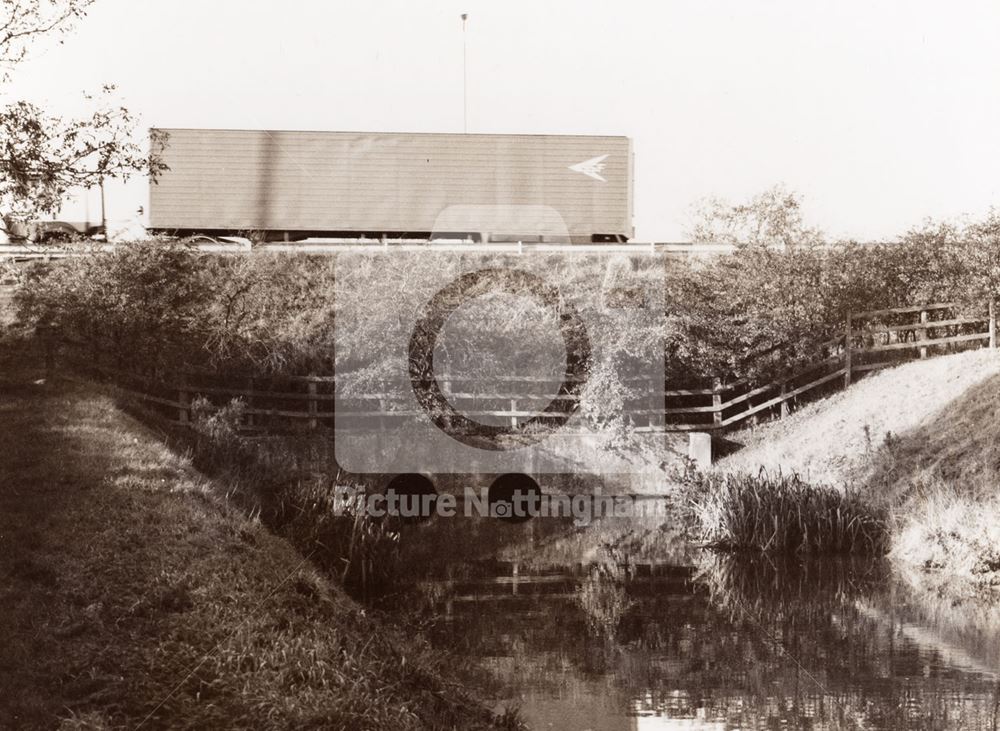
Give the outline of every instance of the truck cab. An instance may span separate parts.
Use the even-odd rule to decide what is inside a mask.
[[[71,240],[75,238],[91,236],[103,232],[103,227],[99,224],[88,222],[77,222],[58,220],[43,220],[39,219],[24,221],[17,220],[9,215],[4,215],[0,227],[0,243],[46,243]],[[3,241],[3,234],[8,241]]]
[[[52,243],[86,237],[104,233],[103,217],[103,201],[99,188],[79,189],[69,192],[59,210],[51,215],[38,215],[25,220],[7,213],[0,216],[0,243],[4,243],[5,238],[11,243]]]

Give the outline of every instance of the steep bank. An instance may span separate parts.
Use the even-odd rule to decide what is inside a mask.
[[[231,508],[215,493],[215,486],[104,397],[80,386],[35,382],[39,374],[17,369],[8,357],[0,379],[0,443],[0,626],[5,627],[0,657],[0,727],[9,728],[207,728],[493,728],[501,723],[444,676],[444,659],[415,638],[374,621],[289,546]]]
[[[984,349],[912,362],[878,372],[855,383],[848,389],[804,406],[785,419],[735,433],[727,437],[741,446],[739,451],[719,461],[716,467],[723,471],[775,471],[796,472],[806,480],[838,485],[870,473],[874,457],[881,447],[916,429],[935,426],[942,417],[942,412],[958,400],[968,395],[974,400],[989,378],[1000,374],[1000,354]]]
[[[1000,586],[1000,451],[996,439],[1000,425],[1000,357],[995,351],[981,350],[906,364],[865,379],[843,392],[808,406],[785,420],[733,435],[733,440],[745,445],[742,450],[717,464],[720,471],[756,471],[762,467],[770,471],[797,472],[812,481],[852,488],[891,512],[892,553],[895,558],[918,567],[946,572],[969,581],[975,586]]]

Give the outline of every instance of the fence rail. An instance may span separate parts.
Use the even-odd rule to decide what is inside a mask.
[[[850,384],[855,375],[877,370],[916,358],[927,358],[933,350],[951,352],[976,344],[987,344],[992,348],[996,348],[996,317],[992,302],[984,316],[958,316],[959,306],[954,303],[935,303],[926,305],[902,307],[852,314],[846,318],[844,333],[822,344],[818,349],[820,359],[787,377],[763,384],[754,384],[744,381],[717,385],[712,394],[712,401],[703,405],[666,406],[666,416],[703,417],[668,424],[668,429],[685,430],[716,430],[726,428],[772,411],[783,417],[793,404],[805,395],[816,395]],[[711,413],[711,421],[704,417]]]
[[[641,387],[640,394],[626,403],[626,413],[638,431],[714,431],[766,416],[785,416],[801,397],[819,395],[850,384],[854,376],[941,351],[951,352],[981,343],[996,348],[996,317],[992,303],[985,317],[958,315],[955,303],[938,303],[850,314],[843,333],[819,345],[817,360],[781,379],[759,384],[746,379],[669,389],[669,383],[627,382]],[[82,364],[113,384],[122,394],[148,404],[176,423],[191,423],[193,402],[200,396],[219,406],[235,398],[243,399],[247,431],[314,429],[331,425],[335,415],[334,401],[340,414],[382,425],[388,419],[410,419],[424,415],[396,392],[339,392],[333,376],[227,377],[202,373],[184,373],[174,379],[160,379],[115,369]],[[546,417],[542,410],[552,396],[524,394],[524,385],[549,386],[549,394],[555,393],[557,384],[550,379],[531,377],[508,377],[502,380],[510,389],[476,392],[475,381],[444,375],[438,379],[446,396],[461,413],[471,417],[483,417],[515,426],[525,419]],[[577,396],[565,395],[557,399],[573,402]],[[233,385],[241,379],[246,385]]]

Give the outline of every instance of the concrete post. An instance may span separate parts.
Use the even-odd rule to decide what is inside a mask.
[[[688,458],[694,462],[699,469],[708,469],[712,464],[712,447],[711,434],[707,432],[691,432],[689,435],[689,443]]]

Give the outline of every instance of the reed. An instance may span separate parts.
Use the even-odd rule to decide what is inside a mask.
[[[696,474],[689,477],[688,493],[695,526],[706,543],[720,549],[754,551],[768,553],[852,554],[884,554],[888,544],[888,524],[886,510],[869,502],[856,492],[806,483],[796,475],[771,475],[762,471],[756,474]]]

